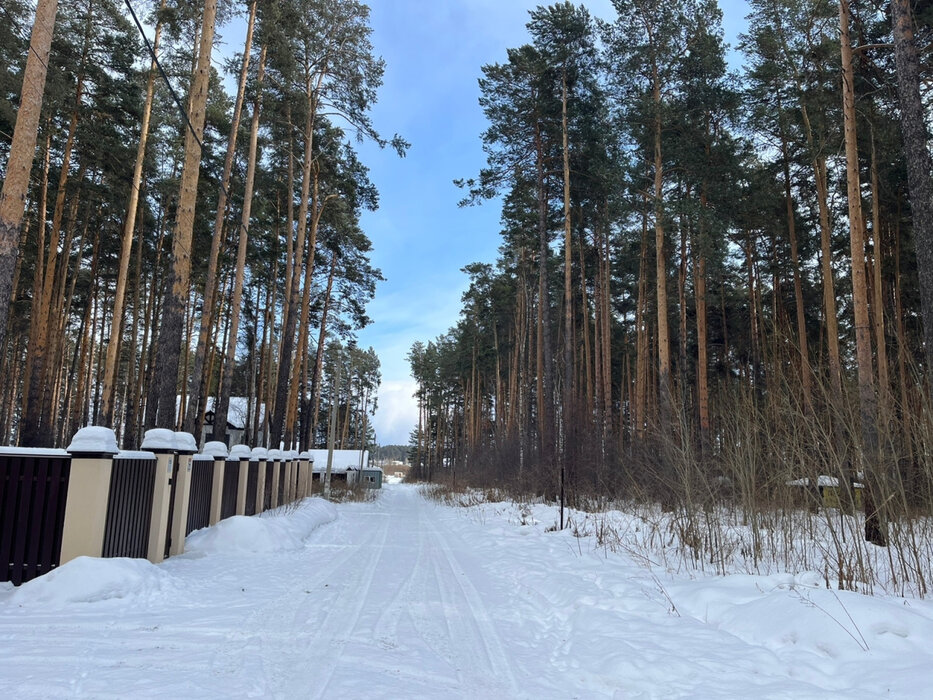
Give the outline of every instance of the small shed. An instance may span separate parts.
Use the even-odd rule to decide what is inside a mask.
[[[847,489],[840,486],[840,482],[838,478],[820,474],[814,483],[810,478],[804,478],[787,481],[786,486],[803,489],[813,493],[817,496],[822,506],[826,508],[838,508],[846,511],[848,499],[845,495]],[[863,496],[864,484],[855,481],[851,486],[855,502],[855,507],[861,509],[863,505]]]
[[[381,468],[373,466],[367,466],[360,471],[360,480],[361,484],[364,488],[377,489],[381,488],[383,480],[383,471]]]

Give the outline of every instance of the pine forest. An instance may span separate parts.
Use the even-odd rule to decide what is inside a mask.
[[[747,31],[727,47],[717,0],[612,0],[613,18],[602,19],[577,3],[561,2],[529,11],[526,44],[503,50],[501,61],[477,67],[485,166],[456,180],[463,206],[501,207],[498,258],[465,264],[468,286],[456,324],[437,338],[416,340],[408,353],[419,412],[408,452],[415,477],[456,487],[495,488],[580,509],[626,498],[671,512],[678,537],[709,557],[722,546],[711,513],[724,506],[744,522],[781,531],[831,483],[840,512],[851,513],[855,539],[925,553],[922,564],[903,555],[900,574],[925,590],[933,532],[926,518],[933,506],[933,171],[930,156],[933,6],[925,0],[749,0]],[[205,424],[226,426],[233,396],[245,400],[245,443],[306,449],[325,445],[329,431],[346,449],[370,446],[381,362],[356,342],[382,274],[371,262],[373,246],[359,220],[380,201],[355,144],[369,142],[404,155],[409,144],[371,118],[386,66],[371,44],[370,8],[356,0],[74,0],[0,0],[0,443],[60,447],[84,424],[112,426],[125,448],[135,448],[148,427],[174,427],[202,436]],[[246,37],[219,62],[211,47],[233,25]]]

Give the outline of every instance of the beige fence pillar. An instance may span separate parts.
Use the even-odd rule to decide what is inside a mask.
[[[227,453],[226,445],[218,440],[205,443],[202,454],[213,456],[214,463],[211,492],[211,499],[209,524],[213,525],[220,521],[222,503],[225,468]]]
[[[147,559],[153,563],[163,562],[164,556],[171,489],[171,480],[175,457],[175,444],[173,431],[166,429],[153,429],[146,431],[141,448],[150,451],[156,455],[157,463],[152,505],[148,551]]]
[[[192,462],[193,455],[197,452],[197,444],[194,438],[190,433],[182,432],[175,432],[175,449],[179,463],[177,482],[175,486],[171,534],[170,556],[175,556],[183,553],[187,527],[187,519],[189,503]]]
[[[70,475],[66,503],[60,563],[63,564],[79,556],[101,557],[108,505],[113,456],[119,451],[114,432],[108,428],[88,426],[77,432],[67,450],[71,455]]]
[[[312,458],[309,452],[306,451],[299,454],[298,459],[298,499],[306,498],[310,495],[311,475],[311,468]]]
[[[232,446],[228,457],[229,463],[227,468],[231,468],[234,462],[238,463],[239,475],[238,475],[237,498],[236,515],[244,515],[246,511],[246,496],[248,479],[249,459],[249,455],[250,451],[248,446],[240,444]]]
[[[266,469],[266,463],[268,452],[266,448],[260,447],[254,447],[250,454],[250,460],[258,462],[258,476],[256,500],[256,506],[255,511],[257,515],[262,513],[264,509],[265,477]]]

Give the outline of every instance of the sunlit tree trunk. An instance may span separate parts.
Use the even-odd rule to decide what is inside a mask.
[[[185,154],[172,248],[172,265],[170,269],[164,301],[158,344],[157,369],[155,376],[157,405],[147,406],[147,428],[175,426],[175,407],[185,312],[190,290],[191,250],[201,155],[201,140],[204,129],[217,5],[217,0],[205,0],[196,68],[192,81],[189,117],[192,126],[185,130]]]
[[[34,157],[53,33],[59,0],[38,0],[24,73],[19,106],[2,188],[0,192],[0,351],[4,347],[9,311],[14,291],[12,283],[18,255],[18,247]]]
[[[184,430],[199,436],[202,427],[209,375],[205,376],[204,368],[210,330],[214,323],[214,311],[217,294],[217,269],[221,244],[224,238],[224,227],[231,176],[248,73],[257,7],[257,0],[251,0],[238,85],[225,158],[215,217],[213,233],[205,281],[202,310],[197,343],[190,380],[192,396],[185,415]]]
[[[113,423],[114,394],[117,376],[117,370],[122,344],[124,305],[130,258],[132,252],[133,236],[139,205],[139,197],[142,179],[154,93],[157,66],[154,60],[150,65],[135,162],[124,224],[119,264],[114,298],[113,315],[104,371],[100,411],[101,421],[106,427]],[[157,54],[163,25],[160,20],[156,25],[153,42],[153,52]],[[159,10],[165,9],[166,0],[161,0]]]

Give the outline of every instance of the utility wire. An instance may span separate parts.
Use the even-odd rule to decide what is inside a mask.
[[[204,147],[203,143],[191,121],[187,110],[182,104],[159,60],[150,41],[145,33],[144,29],[129,0],[123,0],[130,13],[144,42],[151,57],[152,61],[156,66],[166,86],[184,118],[188,128],[202,151]]]

